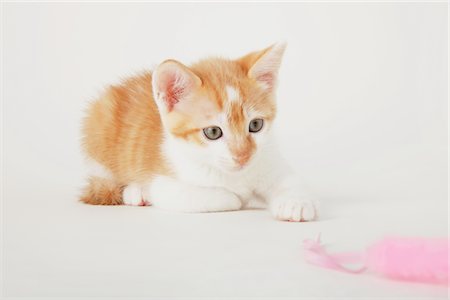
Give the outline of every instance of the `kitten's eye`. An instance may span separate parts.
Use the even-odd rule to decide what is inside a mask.
[[[222,135],[222,131],[220,127],[214,126],[210,127],[208,127],[203,129],[204,134],[207,138],[211,140],[215,140],[219,139]]]
[[[254,133],[259,132],[262,128],[264,123],[263,119],[255,119],[251,121],[249,125],[249,131]]]

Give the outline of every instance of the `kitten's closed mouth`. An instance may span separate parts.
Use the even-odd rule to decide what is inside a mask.
[[[229,168],[228,167],[229,171],[234,172],[239,172],[247,170],[251,164],[251,161],[248,161],[248,162],[242,165],[238,164],[235,164]]]

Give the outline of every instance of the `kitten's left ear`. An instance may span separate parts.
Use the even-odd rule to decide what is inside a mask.
[[[166,112],[171,112],[176,107],[178,103],[186,99],[197,89],[202,85],[201,79],[191,70],[180,62],[173,60],[166,60],[158,66],[152,75],[152,86],[155,100],[163,107]]]
[[[280,67],[283,55],[286,47],[286,43],[277,43],[261,51],[251,53],[238,60],[246,70],[249,77],[254,79],[258,82],[266,89],[271,92],[275,89],[277,81],[279,67]]]

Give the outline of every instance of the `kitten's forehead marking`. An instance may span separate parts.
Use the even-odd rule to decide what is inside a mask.
[[[233,102],[238,100],[239,98],[239,92],[233,87],[229,85],[227,85],[226,88],[225,88],[228,101]]]

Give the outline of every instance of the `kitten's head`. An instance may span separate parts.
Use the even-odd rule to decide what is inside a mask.
[[[252,162],[257,155],[266,145],[270,128],[276,114],[275,92],[278,72],[285,46],[284,44],[277,44],[260,51],[251,53],[236,60],[230,60],[215,58],[203,60],[189,67],[173,60],[167,60],[158,66],[153,75],[153,93],[160,112],[164,127],[171,137],[178,141],[179,151],[189,159],[194,159],[213,167],[229,172],[242,170]]]

